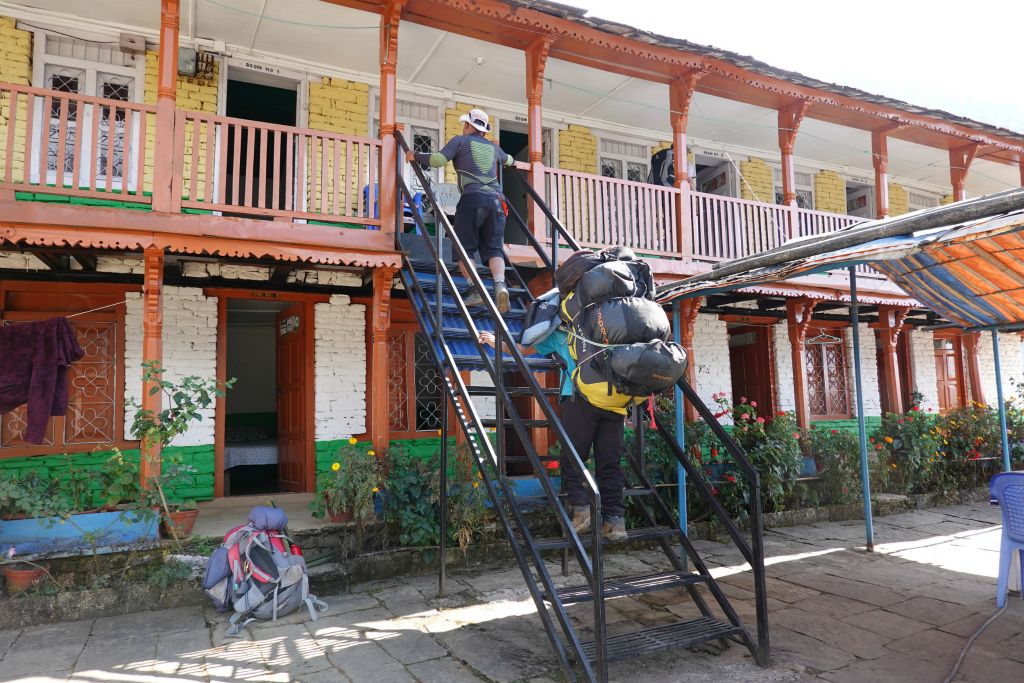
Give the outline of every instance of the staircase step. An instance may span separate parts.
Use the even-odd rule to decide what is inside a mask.
[[[479,355],[474,353],[473,355],[461,354],[455,349],[453,349],[453,355],[455,362],[460,370],[480,369],[484,366]],[[526,357],[527,365],[530,369],[536,371],[558,369],[559,367],[558,362],[548,358],[534,357]],[[506,357],[503,361],[503,369],[509,371],[517,369],[518,365],[512,358]]]
[[[619,661],[652,652],[668,649],[688,648],[702,643],[743,634],[743,629],[708,617],[702,617],[696,619],[684,621],[631,633],[608,637],[606,641],[606,649],[607,661]],[[596,657],[596,646],[592,640],[582,643],[585,654],[592,663]]]
[[[658,526],[656,527],[644,527],[627,530],[628,541],[635,541],[674,537],[678,532],[673,528]],[[570,544],[568,539],[561,537],[542,539],[535,539],[535,545],[541,551],[567,548]],[[579,538],[584,546],[590,545],[590,533],[588,532]],[[604,545],[611,543],[606,539],[601,539]]]
[[[668,572],[634,577],[611,578],[605,579],[604,592],[605,598],[620,597],[706,583],[709,578],[697,573],[681,571]],[[583,585],[558,589],[557,594],[563,604],[568,605],[594,600],[590,585]]]
[[[525,428],[546,428],[550,426],[550,422],[545,419],[521,419],[519,420]],[[496,419],[486,418],[481,421],[484,427],[496,427],[498,422]],[[505,418],[502,423],[509,426],[514,426],[514,420],[510,418]]]
[[[466,387],[471,396],[495,396],[495,387],[491,386],[471,385]],[[505,387],[506,393],[512,396],[533,396],[533,390],[529,387]],[[560,388],[543,388],[542,393],[548,396],[557,396],[560,392]]]

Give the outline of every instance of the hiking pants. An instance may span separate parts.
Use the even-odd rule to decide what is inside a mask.
[[[620,461],[624,454],[624,415],[597,408],[578,395],[574,395],[562,403],[562,422],[568,436],[584,463],[588,462],[592,448],[596,462],[596,476],[602,504],[603,516],[624,516],[623,491],[625,480]],[[568,462],[564,453],[561,464],[564,489],[567,493],[570,504],[574,506],[589,505],[589,500],[582,478]]]

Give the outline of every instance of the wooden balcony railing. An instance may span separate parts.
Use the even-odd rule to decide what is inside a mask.
[[[382,141],[180,110],[175,113],[171,207],[286,220],[322,221],[380,228],[377,206]],[[542,191],[548,203],[567,229],[585,246],[625,245],[646,256],[712,262],[741,258],[775,248],[790,239],[837,231],[862,220],[854,217],[721,196],[552,168],[544,168]],[[154,106],[0,83],[0,189],[107,199],[152,205],[157,110]],[[860,267],[862,274],[878,276],[870,268]]]
[[[9,190],[24,191],[116,200],[150,204],[153,180],[154,106],[0,83],[0,186]]]
[[[381,142],[377,140],[179,110],[176,121],[176,153],[173,187],[180,188],[181,207],[293,219],[319,220],[380,226],[377,208]]]
[[[544,191],[547,202],[563,224],[585,247],[620,245],[631,247],[639,253],[667,258],[713,262],[737,259],[770,250],[794,238],[833,232],[865,220],[861,218],[690,191],[688,187],[677,189],[545,167]],[[858,271],[868,276],[882,277],[867,266],[859,266]]]
[[[679,191],[673,188],[550,168],[546,168],[545,176],[546,201],[561,221],[583,246],[596,247],[611,245],[629,246],[639,253],[669,257],[680,257],[680,243],[675,198]]]

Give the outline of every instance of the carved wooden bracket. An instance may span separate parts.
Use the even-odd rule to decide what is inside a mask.
[[[802,299],[792,299],[787,301],[787,317],[790,333],[790,339],[793,344],[803,345],[808,330],[812,321],[813,311],[819,301],[813,300],[801,298]]]
[[[896,306],[879,306],[879,321],[869,326],[881,331],[883,343],[890,352],[895,352],[900,335],[903,330],[905,321],[910,309],[906,307]]]
[[[397,67],[398,43],[398,31],[401,14],[407,0],[388,0],[381,12],[380,35],[379,47],[380,51],[380,66],[382,70],[394,73]]]
[[[688,353],[692,351],[694,335],[694,327],[700,308],[703,303],[703,297],[697,297],[680,300],[680,311],[681,323],[680,336],[681,344]]]
[[[144,250],[144,291],[143,319],[147,334],[150,330],[150,326],[161,326],[163,321],[162,310],[162,298],[164,251],[158,247],[150,246]]]
[[[690,108],[697,83],[705,75],[704,71],[696,69],[685,70],[680,77],[670,82],[670,114],[672,127],[675,132],[685,133],[687,127]]]
[[[887,173],[888,154],[887,147],[887,136],[885,132],[881,130],[872,131],[872,159],[874,168],[877,173]]]
[[[951,181],[954,191],[954,200],[960,201],[963,197],[956,195],[963,192],[963,187],[967,177],[970,166],[974,159],[980,146],[980,143],[971,143],[962,147],[949,150],[950,175]]]
[[[391,293],[395,270],[391,268],[378,268],[373,270],[372,319],[372,329],[374,341],[378,341],[378,335],[385,335],[390,327],[390,315]],[[387,340],[382,336],[381,339]]]
[[[549,35],[541,35],[526,49],[527,65],[527,98],[529,104],[540,104],[543,93],[543,81],[546,63],[551,47],[555,41],[555,36]]]
[[[778,136],[780,149],[784,153],[791,154],[793,149],[798,131],[804,117],[810,105],[808,100],[801,99],[793,102],[783,107],[778,110]]]

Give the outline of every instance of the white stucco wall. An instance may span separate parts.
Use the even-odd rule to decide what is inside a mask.
[[[773,353],[776,390],[776,404],[778,410],[787,411],[795,411],[794,374],[792,360],[792,355],[788,332],[788,326],[783,322],[771,326],[771,342],[773,346]]]
[[[1001,333],[999,337],[1001,370],[1002,374],[1002,387],[1004,394],[1004,399],[1014,395],[1014,383],[1021,380],[1022,376],[1019,365],[1020,353],[1020,339],[1017,333]],[[995,368],[995,359],[991,333],[986,332],[982,334],[979,340],[979,366],[982,382],[982,389],[986,402],[993,406],[997,406],[997,394]]]
[[[165,380],[176,381],[191,375],[213,379],[216,375],[217,297],[205,297],[201,289],[168,286],[163,288],[163,365],[165,369]],[[143,320],[142,315],[142,294],[128,292],[125,321],[125,397],[140,402],[142,391],[141,376]],[[214,440],[214,407],[202,411],[202,419],[173,441],[172,445],[179,446],[211,444]],[[131,410],[125,410],[125,437],[130,439]]]
[[[881,416],[881,404],[874,330],[868,327],[868,323],[859,323],[859,339],[864,412],[865,416]],[[853,350],[853,327],[844,329],[843,334],[847,353],[848,385],[850,410],[852,417],[857,415],[856,404],[855,365]]]
[[[345,438],[366,431],[366,377],[368,357],[366,348],[365,305],[351,303],[350,297],[343,295],[333,295],[328,303],[315,304],[315,437],[316,441]]]
[[[694,365],[696,390],[706,405],[713,406],[712,395],[722,391],[731,396],[732,390],[727,323],[718,319],[718,315],[708,314],[698,314],[694,327],[694,357],[690,360]]]
[[[934,349],[934,335],[933,331],[927,331],[914,329],[902,332],[909,335],[911,361],[913,372],[913,390],[919,392],[923,397],[921,406],[922,410],[938,411],[939,407]]]

